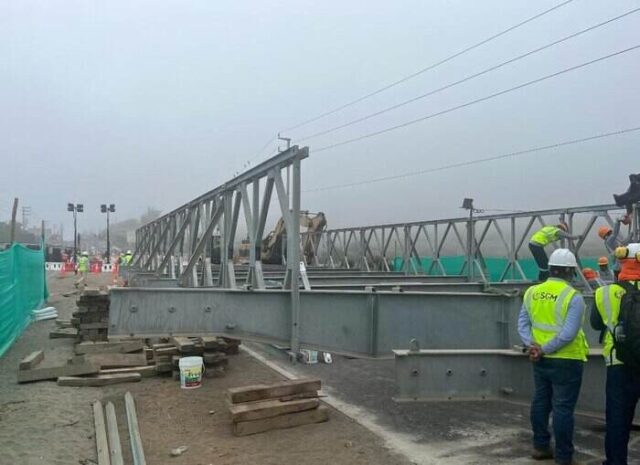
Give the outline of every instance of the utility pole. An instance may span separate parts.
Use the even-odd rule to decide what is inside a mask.
[[[29,206],[23,206],[21,210],[22,210],[22,227],[26,232],[27,226],[27,219],[31,214],[31,207]]]
[[[10,244],[14,244],[15,240],[16,218],[18,206],[18,198],[14,198],[14,202],[12,211],[11,228],[10,240]]]

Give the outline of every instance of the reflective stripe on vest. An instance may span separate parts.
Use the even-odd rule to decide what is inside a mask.
[[[615,356],[614,342],[612,334],[614,329],[618,322],[622,297],[626,292],[624,288],[616,284],[612,284],[597,289],[594,297],[596,306],[601,318],[607,329],[603,339],[603,355],[607,365],[618,365],[623,363]]]
[[[545,246],[559,239],[558,231],[559,233],[560,229],[555,226],[545,226],[532,235],[530,242],[532,242],[542,246]]]
[[[541,284],[531,287],[526,291],[524,304],[532,326],[532,340],[543,346],[555,338],[562,329],[568,312],[569,304],[577,292],[566,281],[552,278]],[[588,352],[588,347],[584,333],[581,328],[574,339],[554,353],[545,354],[545,357],[551,358],[570,359],[586,361]]]

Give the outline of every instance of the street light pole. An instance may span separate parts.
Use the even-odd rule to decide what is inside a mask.
[[[73,256],[74,260],[74,264],[77,264],[77,249],[78,245],[77,222],[77,213],[83,213],[83,204],[68,203],[67,210],[73,213],[74,227],[74,251]]]
[[[107,217],[107,248],[106,252],[107,258],[107,263],[110,264],[110,257],[111,259],[110,250],[110,213],[115,212],[115,204],[101,204],[101,212],[106,213]]]

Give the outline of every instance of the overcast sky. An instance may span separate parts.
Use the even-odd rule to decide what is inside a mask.
[[[277,132],[396,81],[563,1],[371,1],[292,1],[186,0],[174,1],[0,0],[0,220],[8,219],[13,196],[32,208],[32,222],[44,219],[70,233],[72,222],[65,205],[71,201],[85,203],[80,230],[96,230],[104,225],[99,203],[116,203],[116,220],[139,215],[150,205],[166,212],[227,180],[249,160],[258,162],[278,148],[273,142],[257,157],[259,148]],[[314,153],[318,148],[428,115],[599,57],[640,44],[640,12],[490,73],[383,115],[321,137],[299,142],[310,147],[310,157],[303,162],[303,190],[422,170],[633,127],[640,126],[640,50],[636,50],[478,104],[352,144]],[[640,132],[468,167],[349,188],[303,193],[302,209],[325,212],[331,227],[459,216],[462,197],[472,196],[479,208],[523,210],[610,203],[612,193],[625,190],[628,172],[640,172]],[[285,134],[294,141],[443,86],[578,31],[639,7],[640,1],[576,1],[420,76],[338,113]]]

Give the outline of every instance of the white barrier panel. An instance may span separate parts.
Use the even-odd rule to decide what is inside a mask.
[[[65,263],[61,262],[45,262],[45,270],[48,271],[61,271]]]
[[[112,272],[113,270],[114,265],[112,264],[103,264],[102,267],[102,272]]]

